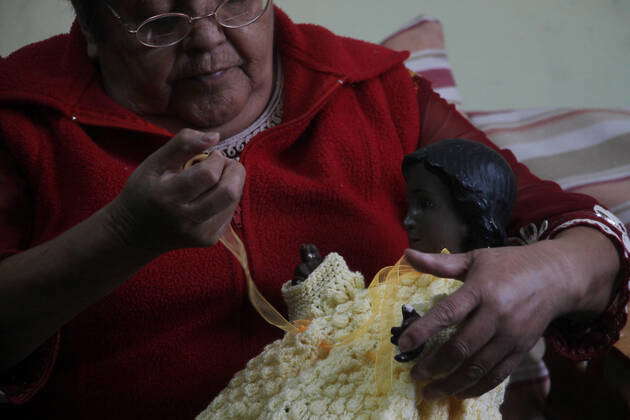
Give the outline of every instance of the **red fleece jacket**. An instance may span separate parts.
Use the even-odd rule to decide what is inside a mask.
[[[248,251],[252,273],[263,294],[280,308],[280,285],[292,277],[300,242],[316,243],[324,254],[334,250],[347,257],[350,266],[370,278],[378,269],[397,260],[407,243],[401,222],[405,209],[404,184],[400,168],[403,155],[416,149],[418,145],[448,137],[467,137],[488,143],[486,137],[434,95],[425,81],[415,84],[401,63],[407,55],[355,40],[338,37],[317,26],[294,24],[277,9],[277,41],[285,76],[284,123],[258,135],[247,146],[240,158],[248,173],[242,203],[242,235]],[[38,393],[10,414],[11,418],[116,419],[183,419],[195,416],[246,362],[280,334],[254,314],[245,296],[245,282],[239,265],[221,245],[206,249],[186,249],[170,252],[151,262],[121,287],[62,328],[54,343],[58,348],[56,361],[50,357],[43,367],[50,375],[41,379]],[[25,176],[33,202],[32,235],[25,248],[47,241],[83,220],[117,196],[135,166],[173,136],[112,101],[101,88],[98,71],[86,56],[84,39],[75,25],[71,33],[26,47],[0,63],[0,138]],[[566,218],[568,212],[592,208],[594,201],[583,196],[563,194],[555,184],[539,181],[505,152],[519,178],[519,196],[512,227],[543,219]],[[20,252],[18,246],[0,253]]]

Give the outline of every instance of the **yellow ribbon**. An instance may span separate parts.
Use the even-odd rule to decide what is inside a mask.
[[[378,272],[369,286],[368,291],[372,309],[371,317],[356,331],[343,339],[340,344],[345,344],[357,339],[360,335],[364,334],[373,322],[380,322],[378,329],[378,343],[375,356],[374,377],[377,395],[383,396],[389,394],[392,385],[394,366],[394,346],[390,340],[392,327],[397,314],[400,310],[399,305],[392,305],[396,300],[397,291],[401,284],[401,280],[405,277],[416,279],[420,276],[426,276],[427,283],[438,278],[429,274],[422,274],[409,265],[403,256],[394,266],[385,267]],[[442,249],[441,254],[449,254],[448,250]]]
[[[287,332],[295,334],[299,333],[301,329],[299,325],[294,324],[290,322],[275,309],[262,295],[253,281],[249,270],[247,254],[243,243],[230,224],[229,229],[221,236],[220,241],[235,257],[238,260],[244,271],[247,283],[248,295],[250,301],[259,314],[269,323]]]
[[[370,326],[378,322],[377,345],[374,360],[374,378],[377,395],[387,395],[390,391],[393,378],[394,346],[390,341],[391,333],[391,327],[395,325],[396,313],[400,311],[399,305],[392,305],[396,300],[396,295],[401,283],[401,278],[408,276],[416,277],[421,274],[410,266],[403,257],[393,266],[389,266],[382,269],[377,273],[368,287],[368,292],[371,308],[371,315],[362,325],[349,335],[339,340],[338,345],[346,345],[356,340],[366,333]]]
[[[389,266],[382,269],[376,274],[368,288],[371,310],[370,317],[352,333],[340,339],[335,343],[324,343],[328,349],[337,346],[348,345],[365,334],[373,323],[378,322],[378,342],[374,359],[374,377],[377,395],[387,395],[391,389],[393,369],[394,345],[390,343],[391,328],[394,324],[395,314],[401,309],[396,305],[390,305],[395,301],[397,290],[401,283],[401,277],[411,276],[415,278],[421,274],[408,264],[403,256],[394,266]],[[304,331],[308,326],[310,320],[297,320],[292,323],[279,313],[262,295],[253,281],[249,270],[247,255],[243,243],[234,230],[231,224],[220,240],[239,262],[245,273],[247,284],[249,300],[260,315],[269,323],[289,333],[297,334]],[[446,249],[441,253],[449,253]],[[435,277],[429,275],[431,279]]]

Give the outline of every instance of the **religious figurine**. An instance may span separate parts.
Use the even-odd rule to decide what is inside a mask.
[[[296,268],[294,278],[283,285],[282,292],[289,311],[289,319],[301,328],[270,344],[238,374],[197,419],[381,419],[501,419],[499,410],[505,391],[505,383],[482,396],[461,401],[450,397],[432,401],[422,399],[421,384],[412,380],[409,373],[412,363],[394,363],[394,345],[404,329],[440,299],[458,289],[462,282],[419,273],[402,262],[383,270],[367,290],[361,273],[350,271],[342,257],[333,252],[322,258],[314,245],[306,244],[300,248],[301,262]],[[407,183],[409,206],[404,222],[411,248],[427,252],[440,252],[444,247],[456,253],[483,246],[499,246],[505,242],[505,228],[515,196],[515,179],[509,167],[500,155],[483,145],[463,140],[447,140],[422,148],[404,158],[403,170]],[[395,355],[397,361],[406,362],[425,352],[434,351],[449,338],[455,329],[450,327],[429,340],[422,348]],[[402,320],[400,327],[390,328]],[[402,306],[402,313],[395,309]]]
[[[516,197],[516,179],[510,167],[500,155],[482,144],[465,140],[454,139],[443,141],[420,149],[406,156],[403,161],[403,171],[407,184],[409,206],[404,222],[409,238],[410,248],[425,252],[439,252],[442,248],[453,252],[466,252],[477,248],[505,246],[507,240],[505,227],[509,221],[512,207]],[[403,324],[392,329],[392,343],[397,345],[401,334],[420,315],[409,305],[402,307]],[[396,361],[405,362],[415,359],[423,349],[419,348],[396,356]]]

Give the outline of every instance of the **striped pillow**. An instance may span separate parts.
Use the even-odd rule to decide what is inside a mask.
[[[397,50],[408,50],[411,54],[405,64],[412,71],[422,76],[431,82],[434,90],[445,100],[458,106],[463,102],[456,85],[451,66],[448,60],[441,23],[436,19],[428,16],[420,15],[381,42],[385,46]]]
[[[620,218],[626,227],[630,227],[630,108],[604,109],[536,108],[533,109],[480,112],[466,112],[465,114],[500,147],[509,149],[539,177],[556,181],[567,191],[584,193],[593,196]],[[449,102],[459,106],[462,102],[446,52],[441,22],[429,16],[420,15],[386,38],[381,44],[396,50],[409,50],[412,54],[406,62],[408,68],[432,82],[433,89]]]
[[[619,217],[626,226],[630,229],[630,108],[610,109],[576,109],[560,108],[550,109],[540,108],[535,109],[487,112],[468,112],[467,114],[474,124],[487,134],[499,147],[508,148],[539,177],[555,181],[568,191],[588,194],[594,197]]]

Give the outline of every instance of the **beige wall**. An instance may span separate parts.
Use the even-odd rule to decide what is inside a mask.
[[[630,0],[327,0],[275,0],[296,20],[323,24],[339,33],[372,41],[378,41],[414,16],[423,13],[439,17],[444,24],[449,53],[467,109],[489,109],[542,106],[606,107],[630,106]],[[0,0],[0,55],[6,55],[20,46],[67,30],[72,18],[67,0]]]

